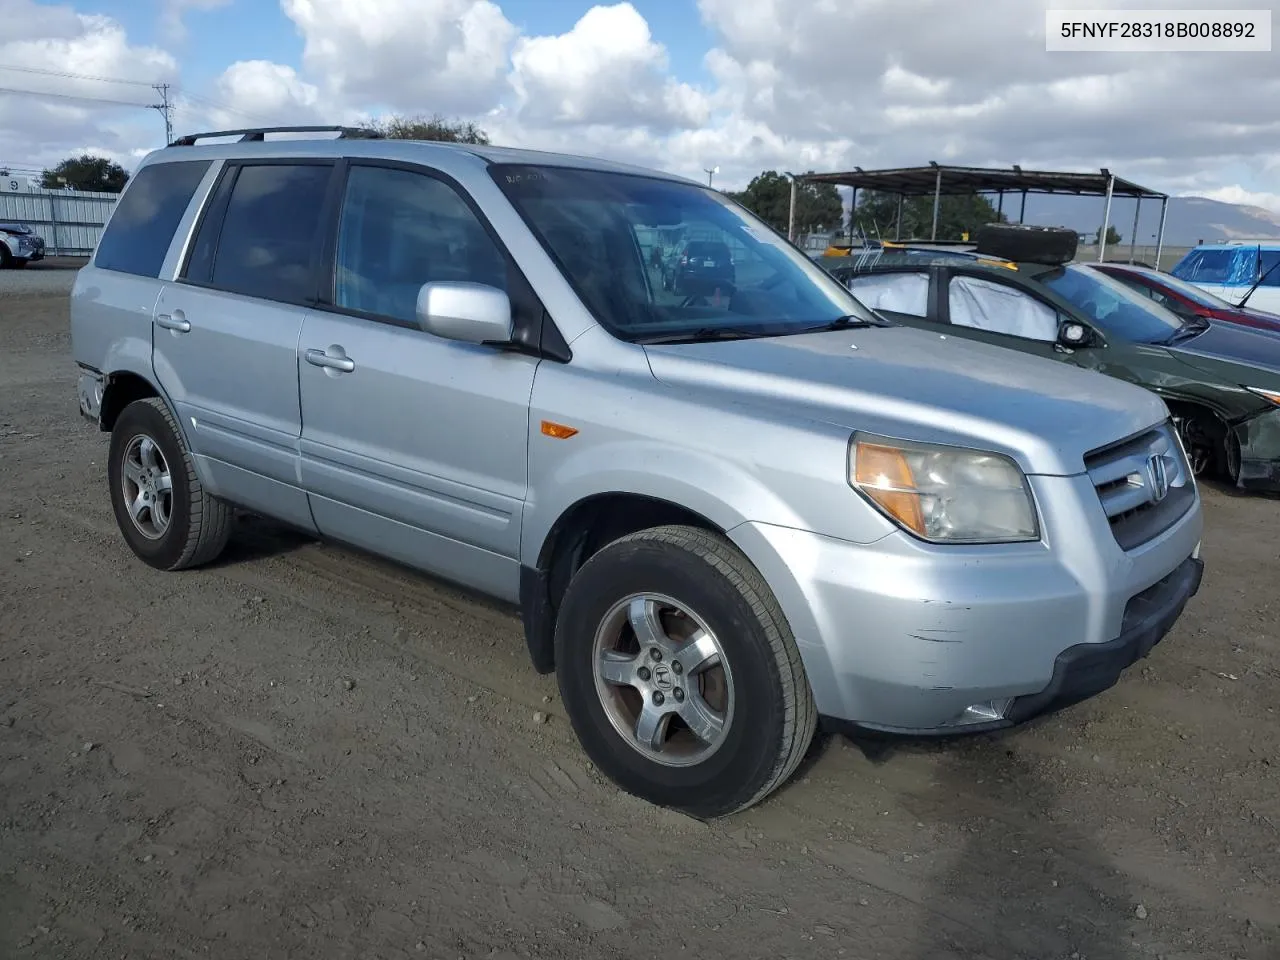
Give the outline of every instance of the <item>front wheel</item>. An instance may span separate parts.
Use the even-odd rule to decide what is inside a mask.
[[[755,804],[781,785],[794,771],[810,743],[816,724],[816,709],[793,635],[767,584],[746,558],[725,538],[698,528],[668,525],[625,536],[594,554],[572,579],[557,617],[556,660],[560,691],[571,722],[589,757],[620,787],[651,802],[704,818],[727,815]]]
[[[1193,414],[1175,418],[1175,425],[1186,452],[1194,477],[1205,478],[1218,469],[1228,473],[1226,432],[1215,419],[1206,414]]]

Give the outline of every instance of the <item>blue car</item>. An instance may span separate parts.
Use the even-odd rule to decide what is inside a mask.
[[[1248,306],[1258,310],[1280,313],[1280,240],[1264,241],[1233,241],[1199,245],[1188,252],[1170,271],[1173,276],[1191,283],[1234,305],[1239,305],[1248,295]]]

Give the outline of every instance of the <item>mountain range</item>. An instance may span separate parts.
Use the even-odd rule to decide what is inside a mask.
[[[1166,246],[1180,247],[1231,239],[1280,239],[1280,212],[1259,207],[1228,203],[1201,197],[1188,196],[1169,198],[1164,242]],[[1092,236],[1103,221],[1104,199],[1053,195],[1028,198],[1026,223],[1066,226]],[[1137,242],[1139,246],[1155,244],[1159,225],[1160,201],[1146,200],[1141,203]],[[1134,220],[1134,201],[1129,198],[1114,198],[1112,204],[1110,222],[1120,234],[1124,245],[1130,244]],[[1005,213],[1016,219],[1017,208],[1007,203]]]

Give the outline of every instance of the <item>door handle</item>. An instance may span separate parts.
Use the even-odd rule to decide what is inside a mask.
[[[319,367],[327,368],[343,372],[352,372],[355,368],[354,361],[344,356],[333,356],[322,350],[314,348],[310,348],[305,351],[305,358],[307,362]]]
[[[179,312],[176,314],[158,314],[155,319],[158,326],[171,330],[184,333],[189,332],[191,328],[191,324]]]

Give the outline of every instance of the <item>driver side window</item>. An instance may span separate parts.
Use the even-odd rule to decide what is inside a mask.
[[[415,322],[419,287],[431,281],[467,281],[507,289],[506,260],[471,209],[447,183],[427,175],[395,168],[356,165],[351,168],[340,218],[335,265],[334,303],[341,307],[410,323]]]
[[[1058,318],[1057,311],[1023,291],[1002,283],[971,276],[958,276],[951,278],[948,289],[950,318],[952,324],[1043,342],[1056,342],[1058,335]]]

